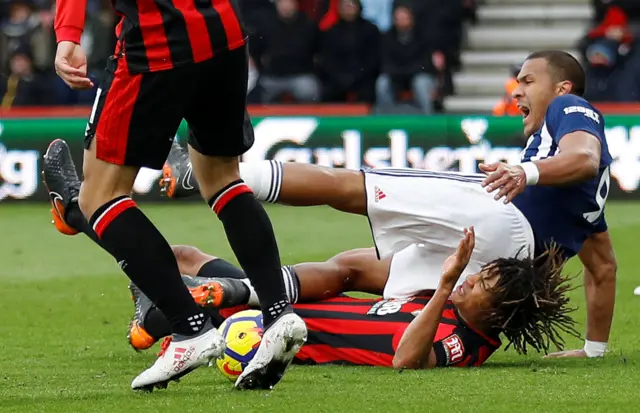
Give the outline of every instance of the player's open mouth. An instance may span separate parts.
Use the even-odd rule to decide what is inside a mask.
[[[463,284],[462,284],[460,285],[456,288],[456,290],[457,294],[462,296],[464,293]]]
[[[528,107],[524,106],[518,105],[518,109],[520,110],[523,115],[523,120],[526,120],[530,113],[530,109]]]

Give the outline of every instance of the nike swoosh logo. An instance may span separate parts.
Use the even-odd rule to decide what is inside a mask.
[[[188,166],[182,181],[182,187],[188,190],[191,190],[195,188],[193,186],[189,184],[190,179],[191,181],[192,171],[193,168],[191,162],[189,162]]]

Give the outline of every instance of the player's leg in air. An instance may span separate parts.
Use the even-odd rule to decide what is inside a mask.
[[[174,104],[189,98],[181,82],[194,68],[188,67],[160,72],[133,74],[127,71],[125,58],[119,57],[110,61],[88,125],[83,168],[85,180],[80,188],[67,144],[60,140],[52,142],[45,156],[45,181],[51,196],[55,221],[62,232],[73,234],[77,230],[85,233],[113,256],[130,279],[166,316],[171,326],[172,339],[163,350],[154,364],[135,378],[131,385],[133,389],[149,390],[166,387],[169,381],[175,380],[219,356],[224,350],[224,341],[209,319],[196,304],[181,279],[176,260],[167,241],[130,197],[133,184],[140,167],[161,168],[172,142],[165,138],[174,135],[183,117],[181,106]]]
[[[245,389],[258,388],[269,389],[277,384],[306,339],[306,327],[302,319],[293,312],[282,280],[280,257],[273,229],[266,211],[240,176],[238,158],[253,146],[253,130],[246,108],[246,94],[248,71],[248,50],[244,47],[218,56],[200,67],[197,76],[197,91],[189,103],[184,116],[189,126],[189,154],[201,195],[221,221],[232,249],[259,297],[265,327],[264,338],[254,358],[236,382],[235,387]]]
[[[198,179],[200,192],[223,223],[231,246],[260,298],[266,327],[265,335],[272,339],[264,341],[252,363],[235,384],[240,388],[272,388],[281,378],[293,357],[306,338],[306,328],[302,320],[292,312],[280,273],[279,253],[269,219],[261,205],[239,177],[237,158],[253,144],[252,129],[246,114],[243,88],[246,88],[246,79],[233,81],[228,76],[222,87],[216,83],[215,91],[201,86],[183,113],[190,127],[190,145],[195,174]],[[109,251],[108,247],[98,232],[104,231],[101,225],[89,225],[78,212],[77,191],[79,184],[66,144],[55,140],[45,158],[45,180],[52,196],[54,221],[61,232],[71,234],[81,230]],[[228,72],[240,77],[246,72],[246,54],[244,49],[239,49],[195,69],[192,75],[204,78],[223,79]],[[212,113],[217,113],[220,118],[215,130],[209,129]],[[225,105],[212,104],[211,96],[225,96]],[[134,388],[146,387],[149,377],[134,381]],[[182,337],[169,343],[168,352],[173,351]],[[132,294],[143,288],[133,278]],[[167,266],[173,272],[178,273],[176,264]],[[124,195],[125,202],[134,202]],[[177,292],[185,288],[181,285]],[[64,163],[64,167],[56,166]],[[148,164],[143,166],[159,166]]]
[[[263,201],[296,206],[327,205],[341,211],[368,216],[375,244],[380,257],[384,258],[415,245],[421,245],[420,249],[412,248],[414,261],[421,262],[423,272],[438,274],[443,261],[455,251],[458,235],[466,226],[476,225],[476,251],[462,278],[479,271],[486,263],[499,258],[534,254],[534,237],[528,221],[514,205],[497,202],[480,185],[485,175],[468,175],[451,172],[434,172],[421,170],[384,168],[358,171],[298,163],[282,163],[275,160],[240,164],[240,174],[253,191],[257,198]],[[187,196],[198,191],[197,185],[188,184],[191,165],[187,157],[178,155],[185,150],[176,145],[171,150],[172,155],[163,168],[162,187],[169,197]],[[434,289],[438,280],[428,280],[418,274],[409,274],[390,281],[385,293],[389,298],[411,295],[425,289]]]
[[[560,331],[578,337],[569,314],[573,309],[568,306],[567,292],[571,289],[567,277],[562,275],[563,257],[556,251],[551,251],[535,259],[501,259],[490,263],[480,272],[471,276],[456,289],[457,282],[473,250],[473,232],[461,242],[461,248],[447,261],[440,276],[441,281],[437,289],[416,297],[404,299],[359,299],[344,296],[294,304],[294,311],[302,317],[309,327],[309,341],[296,356],[297,361],[304,364],[320,364],[331,363],[420,369],[451,366],[460,367],[481,365],[500,345],[499,335],[503,334],[518,353],[526,353],[527,347],[546,352],[552,344],[561,349],[563,342]],[[217,275],[230,277],[224,281],[236,282],[244,277],[242,272],[224,261],[214,259],[190,247],[173,247],[177,255],[184,255],[181,267],[183,272],[197,272],[201,274],[215,271]],[[147,332],[156,340],[167,334],[169,326],[161,311],[151,305],[145,311]],[[220,324],[225,317],[248,307],[213,308],[211,303],[206,302],[201,305]],[[205,278],[183,276],[198,302],[201,291],[192,287],[200,283],[220,282]],[[304,295],[305,282],[314,275],[310,265],[293,266],[300,269],[300,296]],[[375,265],[370,271],[381,273],[384,265]],[[140,350],[148,347],[136,347]]]
[[[290,303],[311,302],[332,298],[344,292],[355,291],[381,295],[385,287],[391,266],[391,258],[377,260],[375,250],[370,248],[345,251],[324,262],[304,263],[282,267],[281,275]],[[253,287],[243,271],[225,260],[205,253],[195,247],[177,245],[172,247],[185,283],[197,303],[204,307],[227,308],[245,305],[258,307],[259,303]],[[129,327],[128,341],[135,350],[147,349],[163,336],[154,331],[157,315],[155,311],[150,312],[149,300],[138,290],[134,288],[131,293],[135,303],[135,312]]]

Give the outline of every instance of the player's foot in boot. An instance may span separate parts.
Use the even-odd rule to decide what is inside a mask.
[[[236,381],[235,387],[239,389],[272,389],[280,380],[296,355],[307,339],[307,329],[303,320],[291,311],[281,315],[265,330],[259,347],[254,357]]]
[[[247,304],[247,286],[239,280],[234,279],[212,278],[190,277],[183,275],[183,279],[196,303],[202,307],[225,308],[233,307],[239,305]]]
[[[197,182],[192,174],[192,165],[189,159],[188,152],[175,141],[174,141],[166,161],[163,166],[162,171],[162,177],[160,182],[161,192],[165,194],[168,198],[182,198],[192,196],[199,193],[199,188]]]
[[[136,377],[131,384],[133,390],[151,391],[155,388],[165,389],[170,381],[175,381],[199,367],[209,364],[211,360],[220,357],[224,352],[226,347],[225,340],[209,319],[202,331],[195,336],[185,336],[176,334],[166,337],[163,343],[162,348],[155,363],[149,368]]]
[[[156,343],[159,339],[150,335],[146,330],[144,326],[145,318],[154,305],[148,297],[134,284],[130,282],[129,287],[135,308],[135,312],[129,325],[127,336],[127,340],[134,350],[139,351],[148,349]]]
[[[53,219],[53,223],[58,231],[67,235],[74,235],[79,232],[66,222],[65,215],[71,203],[77,202],[81,183],[77,175],[76,169],[68,146],[66,142],[60,139],[54,139],[50,144],[43,158],[43,170],[42,175],[45,186],[49,194],[51,205],[52,205],[51,212]]]

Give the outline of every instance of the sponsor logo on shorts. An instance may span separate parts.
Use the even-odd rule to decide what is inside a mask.
[[[464,347],[460,338],[457,334],[453,334],[443,340],[444,349],[447,357],[447,364],[453,364],[457,363],[462,360],[464,352]]]
[[[385,198],[386,198],[386,195],[377,185],[375,186],[374,187],[375,201],[376,203]]]

